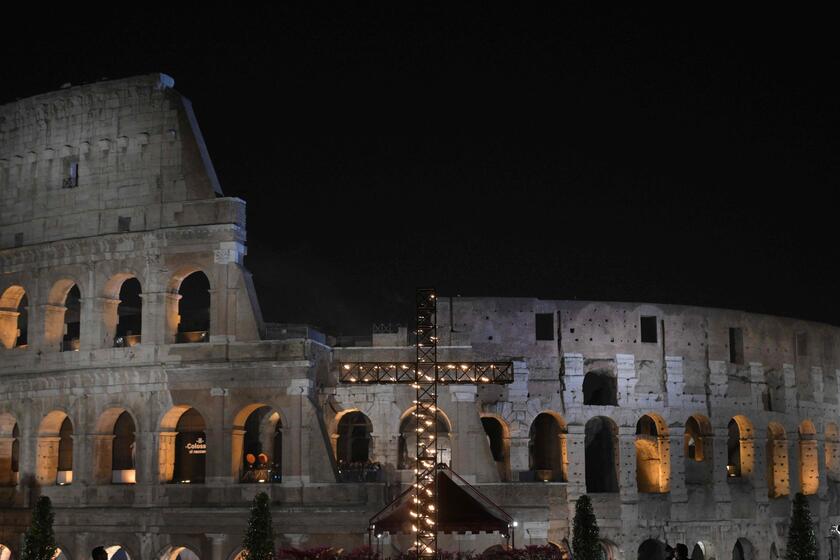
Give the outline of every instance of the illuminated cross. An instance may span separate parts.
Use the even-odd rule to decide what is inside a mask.
[[[416,390],[415,408],[413,412],[416,418],[416,458],[413,506],[411,510],[415,552],[422,557],[437,557],[437,451],[437,394],[438,384],[504,384],[513,382],[513,367],[511,362],[463,362],[437,363],[436,296],[432,288],[419,288],[416,293],[416,362],[357,362],[340,364],[339,382],[344,383],[366,384],[381,383],[411,384]]]

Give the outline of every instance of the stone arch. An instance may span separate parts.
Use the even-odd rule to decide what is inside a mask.
[[[534,480],[545,481],[563,482],[567,481],[568,464],[567,445],[567,429],[565,420],[557,413],[547,411],[539,414],[534,418],[529,431],[529,470],[534,474]]]
[[[123,546],[119,545],[112,545],[104,547],[106,552],[108,555],[108,560],[132,560],[127,550]]]
[[[590,419],[585,426],[585,476],[587,493],[611,493],[619,491],[618,474],[620,470],[620,459],[618,443],[618,427],[612,419],[602,416],[597,416]]]
[[[231,456],[232,473],[234,481],[247,482],[281,482],[283,469],[283,430],[286,425],[279,411],[263,403],[252,403],[242,408],[235,416],[233,422]],[[261,455],[265,456],[265,461],[259,461]],[[248,460],[252,457],[253,461]]]
[[[733,548],[732,555],[732,560],[754,560],[754,548],[751,542],[745,538],[738,538]]]
[[[200,560],[200,556],[191,549],[185,546],[166,546],[159,556],[159,560]]]
[[[596,405],[617,406],[617,379],[613,372],[605,369],[588,371],[584,377],[582,388],[584,401],[584,405]]]
[[[690,558],[692,560],[717,560],[714,546],[709,541],[698,541],[693,547]]]
[[[66,412],[59,410],[53,410],[43,418],[39,427],[37,442],[36,479],[37,484],[44,486],[57,484],[64,485],[72,483],[73,475],[73,424]]]
[[[686,420],[684,435],[684,459],[685,481],[687,485],[704,485],[713,484],[714,472],[714,464],[713,429],[711,423],[707,417],[701,414],[694,414]]]
[[[172,277],[168,285],[168,295],[166,309],[167,341],[176,343],[183,342],[205,342],[209,340],[211,321],[211,295],[212,287],[209,275],[200,267],[193,265],[188,265],[178,270]]]
[[[20,438],[18,425],[15,416],[8,412],[0,413],[0,486],[14,486],[18,484],[19,468],[19,442]]]
[[[817,432],[815,427],[812,421],[806,419],[801,422],[798,429],[799,441],[799,479],[801,492],[806,495],[812,495],[817,493],[819,488],[819,466]]]
[[[636,426],[635,448],[636,452],[636,477],[637,489],[639,493],[667,493],[670,489],[670,440],[667,425],[662,417],[654,413],[647,413],[638,420]]]
[[[825,461],[827,477],[829,481],[840,481],[840,429],[836,423],[832,422],[827,422],[825,429]]]
[[[599,541],[603,555],[603,560],[622,560],[623,556],[620,549],[617,544],[610,540],[601,538]]]
[[[398,444],[398,469],[413,469],[416,461],[417,427],[417,417],[415,413],[415,407],[411,407],[402,414],[400,418]],[[452,446],[452,425],[449,418],[439,407],[435,412],[436,420],[437,442],[437,462],[446,464],[451,466]]]
[[[74,278],[62,277],[54,282],[48,294],[47,304],[44,308],[44,348],[51,351],[75,351],[79,350],[81,331],[81,302],[82,294],[78,283]]]
[[[751,477],[754,467],[754,440],[752,424],[745,415],[736,415],[729,420],[728,427],[727,454],[727,473],[730,478]]]
[[[657,539],[649,538],[642,542],[638,548],[637,555],[638,560],[666,560],[666,545]]]
[[[508,423],[498,415],[486,413],[481,413],[481,418],[482,426],[487,436],[492,458],[496,465],[501,481],[510,481],[511,477],[510,456],[510,429]]]
[[[139,279],[135,276],[131,276],[121,282],[117,296],[118,303],[116,309],[109,313],[115,313],[117,317],[111,317],[106,321],[106,325],[114,324],[114,346],[121,347],[129,347],[138,345],[142,342],[143,332],[143,287]]]
[[[28,343],[28,300],[26,291],[21,285],[13,284],[5,289],[0,296],[0,346],[9,349],[20,347],[26,347]]]
[[[768,496],[773,499],[789,495],[790,491],[788,450],[785,428],[777,422],[769,422],[767,430],[766,455],[767,459],[767,474]]]
[[[135,416],[126,409],[121,407],[112,407],[105,410],[97,420],[94,437],[94,467],[93,480],[99,484],[132,484],[136,482],[135,458],[137,422]]]
[[[204,479],[207,448],[206,441],[206,424],[203,417],[199,411],[188,405],[176,405],[166,412],[160,422],[160,427],[158,456],[159,466],[158,473],[160,482],[186,483],[203,483]]]

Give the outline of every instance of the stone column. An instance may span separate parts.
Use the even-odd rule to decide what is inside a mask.
[[[622,503],[636,503],[638,500],[638,491],[636,477],[636,448],[635,443],[636,435],[634,426],[620,426],[618,438],[619,440],[619,454],[620,460],[618,476],[619,489]]]
[[[174,343],[180,318],[178,311],[178,303],[181,298],[180,294],[165,292],[144,292],[140,295],[142,299],[141,322],[141,344],[157,345],[162,344]]]
[[[670,450],[671,454],[670,467],[670,493],[672,502],[683,502],[687,501],[687,491],[685,483],[685,463],[686,459],[684,456],[684,427],[678,426],[670,427]]]
[[[0,343],[4,347],[8,349],[14,348],[18,337],[18,333],[19,329],[18,324],[18,319],[20,315],[19,311],[6,310],[0,310]]]
[[[175,453],[175,443],[177,432],[162,431],[157,433],[158,439],[158,482],[165,483],[172,481],[174,475]]]
[[[222,533],[209,533],[205,535],[211,542],[211,560],[225,560],[224,553],[224,546],[227,539],[227,535]]]
[[[12,470],[12,451],[14,438],[10,436],[0,437],[0,486],[8,486],[16,484]]]
[[[56,484],[56,479],[58,464],[58,449],[60,440],[60,436],[38,436],[37,441],[35,480],[38,485],[43,486],[50,486]]]
[[[90,350],[113,347],[118,317],[117,310],[120,299],[101,298],[86,298],[82,300],[83,314],[84,319],[81,331],[80,346],[82,350]]]
[[[719,516],[723,511],[726,514],[721,518],[727,518],[729,514],[729,504],[731,499],[726,467],[728,463],[728,427],[715,427],[713,438],[714,461],[713,484],[714,482],[713,494],[717,503]]]
[[[93,460],[91,482],[94,484],[110,484],[113,478],[112,471],[113,439],[116,437],[112,434],[94,434],[86,437],[90,445],[91,455]]]
[[[635,356],[632,354],[616,354],[616,369],[618,393],[618,402],[619,406],[627,406],[631,407],[636,405],[635,387],[638,380],[638,377],[635,366]]]
[[[150,485],[160,482],[158,475],[158,466],[155,460],[158,453],[158,432],[135,432],[135,460],[136,478],[137,484]]]
[[[682,356],[665,356],[666,368],[666,379],[667,401],[669,407],[683,407],[683,396],[685,387],[684,378],[684,365]]]
[[[41,314],[43,318],[43,326],[42,337],[40,347],[44,352],[57,352],[61,350],[64,334],[66,306],[58,305],[45,304],[40,306]]]
[[[586,493],[585,438],[585,425],[574,424],[568,426],[568,458],[569,462],[568,467],[568,485],[567,489],[569,502],[575,501],[582,495]]]
[[[238,483],[241,479],[243,465],[244,449],[244,438],[247,430],[238,428],[234,428],[229,431],[229,438],[231,442],[231,483]]]
[[[565,376],[564,377],[565,387],[565,392],[567,396],[567,406],[575,405],[583,405],[584,401],[583,394],[583,381],[584,377],[583,366],[583,355],[579,353],[566,353],[563,355]]]

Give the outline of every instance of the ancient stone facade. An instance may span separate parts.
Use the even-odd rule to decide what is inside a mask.
[[[190,106],[165,75],[152,75],[67,88],[0,107],[0,459],[0,559],[18,553],[33,501],[45,494],[55,503],[57,539],[65,558],[84,560],[98,544],[134,559],[234,559],[239,552],[250,500],[258,490],[269,492],[280,545],[352,547],[367,542],[367,520],[412,481],[412,389],[406,386],[338,384],[339,361],[411,361],[414,351],[406,329],[375,333],[366,343],[343,344],[309,329],[264,325],[244,260],[245,251],[244,201],[223,196]],[[840,430],[838,426],[838,329],[827,325],[725,310],[658,305],[501,298],[440,298],[438,312],[441,361],[512,360],[516,369],[514,384],[443,387],[439,422],[441,459],[514,516],[516,545],[551,542],[566,547],[576,499],[586,493],[593,497],[607,559],[655,558],[667,542],[695,558],[781,558],[793,493],[806,493],[824,536],[840,519]],[[501,542],[499,535],[442,535],[441,544],[449,550],[481,550]],[[375,545],[386,554],[409,546],[406,535],[375,535]],[[822,558],[829,558],[829,540],[820,539]]]

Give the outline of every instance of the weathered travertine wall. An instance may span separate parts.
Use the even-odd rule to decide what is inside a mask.
[[[366,541],[367,521],[412,479],[404,421],[411,411],[414,391],[408,386],[345,386],[336,382],[339,361],[411,361],[415,355],[405,330],[374,334],[372,346],[332,347],[306,329],[273,329],[277,340],[266,338],[249,275],[245,267],[245,202],[223,196],[190,106],[165,75],[150,75],[67,88],[0,107],[0,426],[0,543],[17,555],[32,503],[42,494],[54,499],[58,545],[70,560],[86,558],[97,545],[122,546],[132,559],[174,559],[183,546],[210,560],[232,560],[239,551],[250,499],[259,489],[270,493],[279,545],[352,547]],[[633,559],[644,540],[686,545],[693,558],[729,558],[737,546],[749,559],[781,557],[793,492],[806,492],[824,535],[840,518],[837,327],[726,310],[648,304],[553,301],[525,298],[441,298],[438,310],[440,361],[512,360],[516,379],[508,386],[448,386],[440,392],[442,439],[452,468],[515,516],[517,545],[569,541],[574,502],[584,493],[592,495],[608,558]],[[201,416],[207,448],[204,483],[173,483],[179,418],[191,408]],[[382,466],[377,482],[340,482],[339,449],[350,449],[341,426],[353,411],[362,413],[368,424],[361,453]],[[272,442],[282,481],[262,484],[240,483],[251,415],[267,410],[258,438]],[[206,331],[183,334],[184,280],[197,271],[207,276],[210,306]],[[141,283],[142,331],[128,344],[117,344],[121,287],[131,277]],[[134,422],[133,470],[118,473],[132,484],[115,484],[111,473],[116,420],[125,412]],[[443,535],[441,542],[447,549],[480,550],[500,542],[499,535]],[[72,483],[58,486],[62,447],[61,427],[67,418],[72,426]],[[68,292],[79,288],[79,339],[67,341]],[[383,535],[378,545],[386,554],[408,546],[405,535]]]

